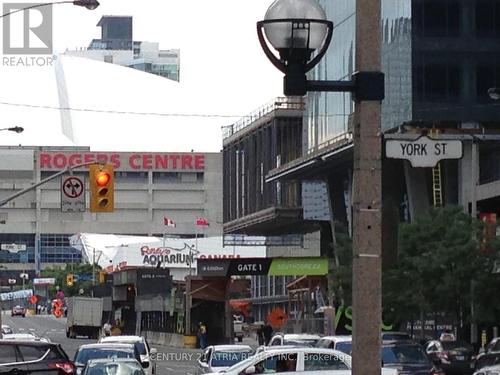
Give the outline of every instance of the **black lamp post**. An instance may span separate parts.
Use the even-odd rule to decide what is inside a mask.
[[[257,34],[264,53],[275,67],[284,73],[284,94],[288,96],[303,96],[309,91],[346,92],[352,92],[354,101],[373,100],[382,100],[384,96],[384,75],[380,72],[354,72],[350,81],[329,81],[307,80],[306,75],[324,56],[331,41],[333,33],[333,22],[326,20],[326,14],[315,0],[277,0],[268,8],[264,20],[257,22]],[[266,40],[279,54],[278,58],[271,50]]]
[[[384,74],[380,72],[381,60],[381,0],[356,0],[355,72],[350,81],[308,81],[306,75],[323,57],[332,38],[333,26],[316,0],[276,0],[269,8],[263,21],[257,22],[257,31],[260,43],[267,57],[284,75],[284,94],[302,96],[311,91],[330,91],[351,92],[355,102],[353,136],[353,221],[353,325],[352,374],[357,375],[380,375],[381,353],[380,331],[382,310],[382,158],[381,101],[384,97]],[[279,57],[271,51],[268,42],[278,53]]]
[[[76,6],[84,7],[90,10],[94,10],[99,6],[99,2],[96,0],[69,0],[67,1],[60,1],[56,2],[40,3],[36,4],[22,8],[0,15],[0,18],[6,17],[18,12],[24,11],[30,9],[46,6],[59,4],[63,4],[70,3]]]

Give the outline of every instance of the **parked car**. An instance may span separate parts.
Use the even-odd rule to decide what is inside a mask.
[[[108,374],[131,375],[146,375],[141,365],[137,360],[129,358],[113,358],[111,359],[101,359],[89,360],[83,371],[82,375],[99,375]]]
[[[23,307],[19,305],[15,305],[11,310],[11,316],[20,316],[25,317],[26,313],[26,309]]]
[[[270,341],[268,346],[280,346],[284,345],[301,346],[307,346],[314,347],[321,337],[315,334],[288,334],[278,333],[272,337]]]
[[[251,347],[247,345],[216,345],[207,347],[198,361],[198,366],[196,371],[197,375],[224,371],[226,370],[235,364],[240,362],[248,358],[253,355],[253,351]]]
[[[50,342],[50,339],[40,337],[32,333],[15,333],[11,334],[4,334],[3,337],[4,340],[19,341],[33,341]]]
[[[238,375],[243,373],[248,375],[255,374],[281,372],[300,372],[301,375],[351,375],[351,357],[348,355],[339,351],[329,349],[306,347],[284,348],[279,346],[275,346],[234,365],[224,372],[213,373],[211,374]],[[395,369],[382,368],[382,375],[398,375],[398,371]]]
[[[137,348],[133,344],[113,343],[97,343],[95,344],[89,344],[81,345],[75,354],[74,363],[77,368],[77,374],[81,374],[84,368],[89,360],[98,359],[123,358],[131,358],[137,360],[142,365],[141,358]]]
[[[474,351],[472,346],[464,342],[458,341],[444,341],[434,340],[426,343],[426,352],[435,363],[439,362],[441,367],[447,375],[450,374],[472,374],[474,369]]]
[[[338,350],[344,353],[351,355],[352,349],[352,336],[344,336],[341,335],[337,336],[324,336],[316,343],[316,347],[319,348],[333,349]]]
[[[0,373],[38,374],[68,375],[75,374],[76,370],[75,366],[69,359],[67,355],[59,344],[49,343],[38,341],[22,341],[0,340]]]
[[[474,372],[473,375],[500,375],[500,365],[496,365],[492,366],[488,366]]]
[[[445,374],[441,368],[431,360],[424,350],[421,345],[410,340],[405,341],[399,340],[392,341],[385,341],[382,345],[382,362],[384,367],[393,368],[398,369],[398,374],[403,375],[443,375]]]
[[[381,339],[384,341],[395,341],[399,340],[406,341],[412,340],[411,336],[407,333],[405,332],[389,331],[385,331],[381,333]]]
[[[500,337],[496,337],[498,338],[493,338],[487,346],[485,352],[487,354],[489,353],[500,352]]]
[[[483,353],[478,356],[477,357],[474,363],[474,368],[476,371],[484,368],[496,365],[500,365],[500,352],[490,352],[488,353]]]
[[[112,336],[102,337],[99,341],[99,343],[129,343],[135,345],[140,355],[141,359],[141,363],[147,374],[156,375],[156,363],[154,360],[154,356],[157,352],[156,348],[150,348],[149,344],[145,338],[140,336],[128,335],[119,335],[117,336]]]
[[[1,327],[1,331],[3,335],[8,334],[12,334],[13,332],[13,331],[10,326],[2,324]]]

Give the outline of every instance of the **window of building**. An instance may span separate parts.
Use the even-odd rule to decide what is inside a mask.
[[[412,12],[413,26],[417,35],[428,37],[438,37],[455,36],[460,33],[460,20],[461,16],[460,11],[461,8],[458,0],[447,1],[441,0],[421,0],[412,2]]]
[[[130,172],[119,171],[115,172],[115,182],[126,183],[147,183],[148,181],[148,172]]]
[[[111,55],[105,55],[104,58],[104,62],[109,63],[113,63],[113,56]]]
[[[156,183],[179,183],[180,181],[180,174],[177,172],[153,172],[153,182]]]
[[[433,64],[425,64],[424,66],[415,66],[413,79],[414,85],[414,96],[417,101],[426,102],[455,102],[459,100],[460,96],[460,91],[462,80],[462,74],[459,65]]]
[[[497,0],[479,0],[476,2],[475,17],[476,31],[478,36],[489,37],[500,37],[500,2]]]
[[[267,276],[260,276],[260,292],[259,296],[262,297],[267,296],[269,295],[268,290],[269,277]]]
[[[284,277],[282,276],[276,276],[274,277],[275,279],[274,283],[275,287],[275,295],[284,295]]]

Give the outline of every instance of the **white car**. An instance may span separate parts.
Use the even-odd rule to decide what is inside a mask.
[[[337,336],[324,336],[317,342],[316,347],[321,348],[326,348],[338,350],[351,356],[352,350],[352,336],[348,335],[339,335]]]
[[[94,344],[85,344],[80,346],[75,354],[73,362],[76,367],[76,375],[82,374],[84,368],[89,360],[102,359],[131,358],[136,360],[141,364],[143,368],[145,367],[141,360],[137,347],[131,343],[96,343]]]
[[[488,366],[476,371],[473,375],[500,375],[500,365],[496,365],[492,366]]]
[[[285,345],[302,346],[309,346],[314,347],[319,340],[320,340],[321,336],[314,334],[286,334],[280,333],[273,336],[269,342],[268,346],[281,346]]]
[[[110,336],[102,337],[99,341],[99,343],[121,343],[134,344],[139,352],[144,369],[147,375],[156,375],[156,363],[153,359],[157,352],[156,348],[150,348],[149,344],[145,338],[141,336],[127,335],[119,335],[117,336]]]
[[[32,333],[13,333],[11,334],[4,334],[2,338],[5,340],[26,341],[38,341],[50,343],[50,340],[47,338],[40,337]]]
[[[196,373],[197,375],[224,371],[236,364],[254,355],[252,348],[247,345],[213,345],[215,346],[210,346],[205,349],[201,357],[198,361],[198,367]]]
[[[1,327],[1,333],[5,335],[6,334],[13,334],[13,331],[11,327],[7,325],[2,324]]]
[[[300,372],[301,375],[351,375],[351,356],[336,350],[307,347],[284,348],[280,347],[273,347],[259,353],[231,367],[224,372],[212,373],[212,375],[228,375],[272,373],[279,372]],[[398,369],[392,369],[382,368],[382,375],[398,375]]]

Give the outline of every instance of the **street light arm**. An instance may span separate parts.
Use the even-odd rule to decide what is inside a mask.
[[[19,12],[35,8],[52,5],[58,4],[69,3],[73,3],[73,1],[67,0],[64,1],[47,3],[41,3],[26,7],[17,9],[15,10],[1,15],[0,18],[6,17]]]
[[[61,171],[51,176],[44,179],[37,183],[32,185],[29,187],[19,191],[12,195],[0,201],[0,207],[4,206],[5,204],[14,199],[28,192],[33,190],[42,185],[62,175],[73,170],[74,169],[93,164],[99,164],[95,162],[86,162],[88,163],[83,163],[68,167]]]
[[[77,6],[82,6],[90,10],[94,10],[99,6],[99,2],[96,0],[63,0],[65,1],[60,1],[45,3],[41,3],[22,8],[14,10],[10,12],[0,15],[0,18],[3,18],[19,12],[31,9],[45,6],[61,4],[70,3]]]

